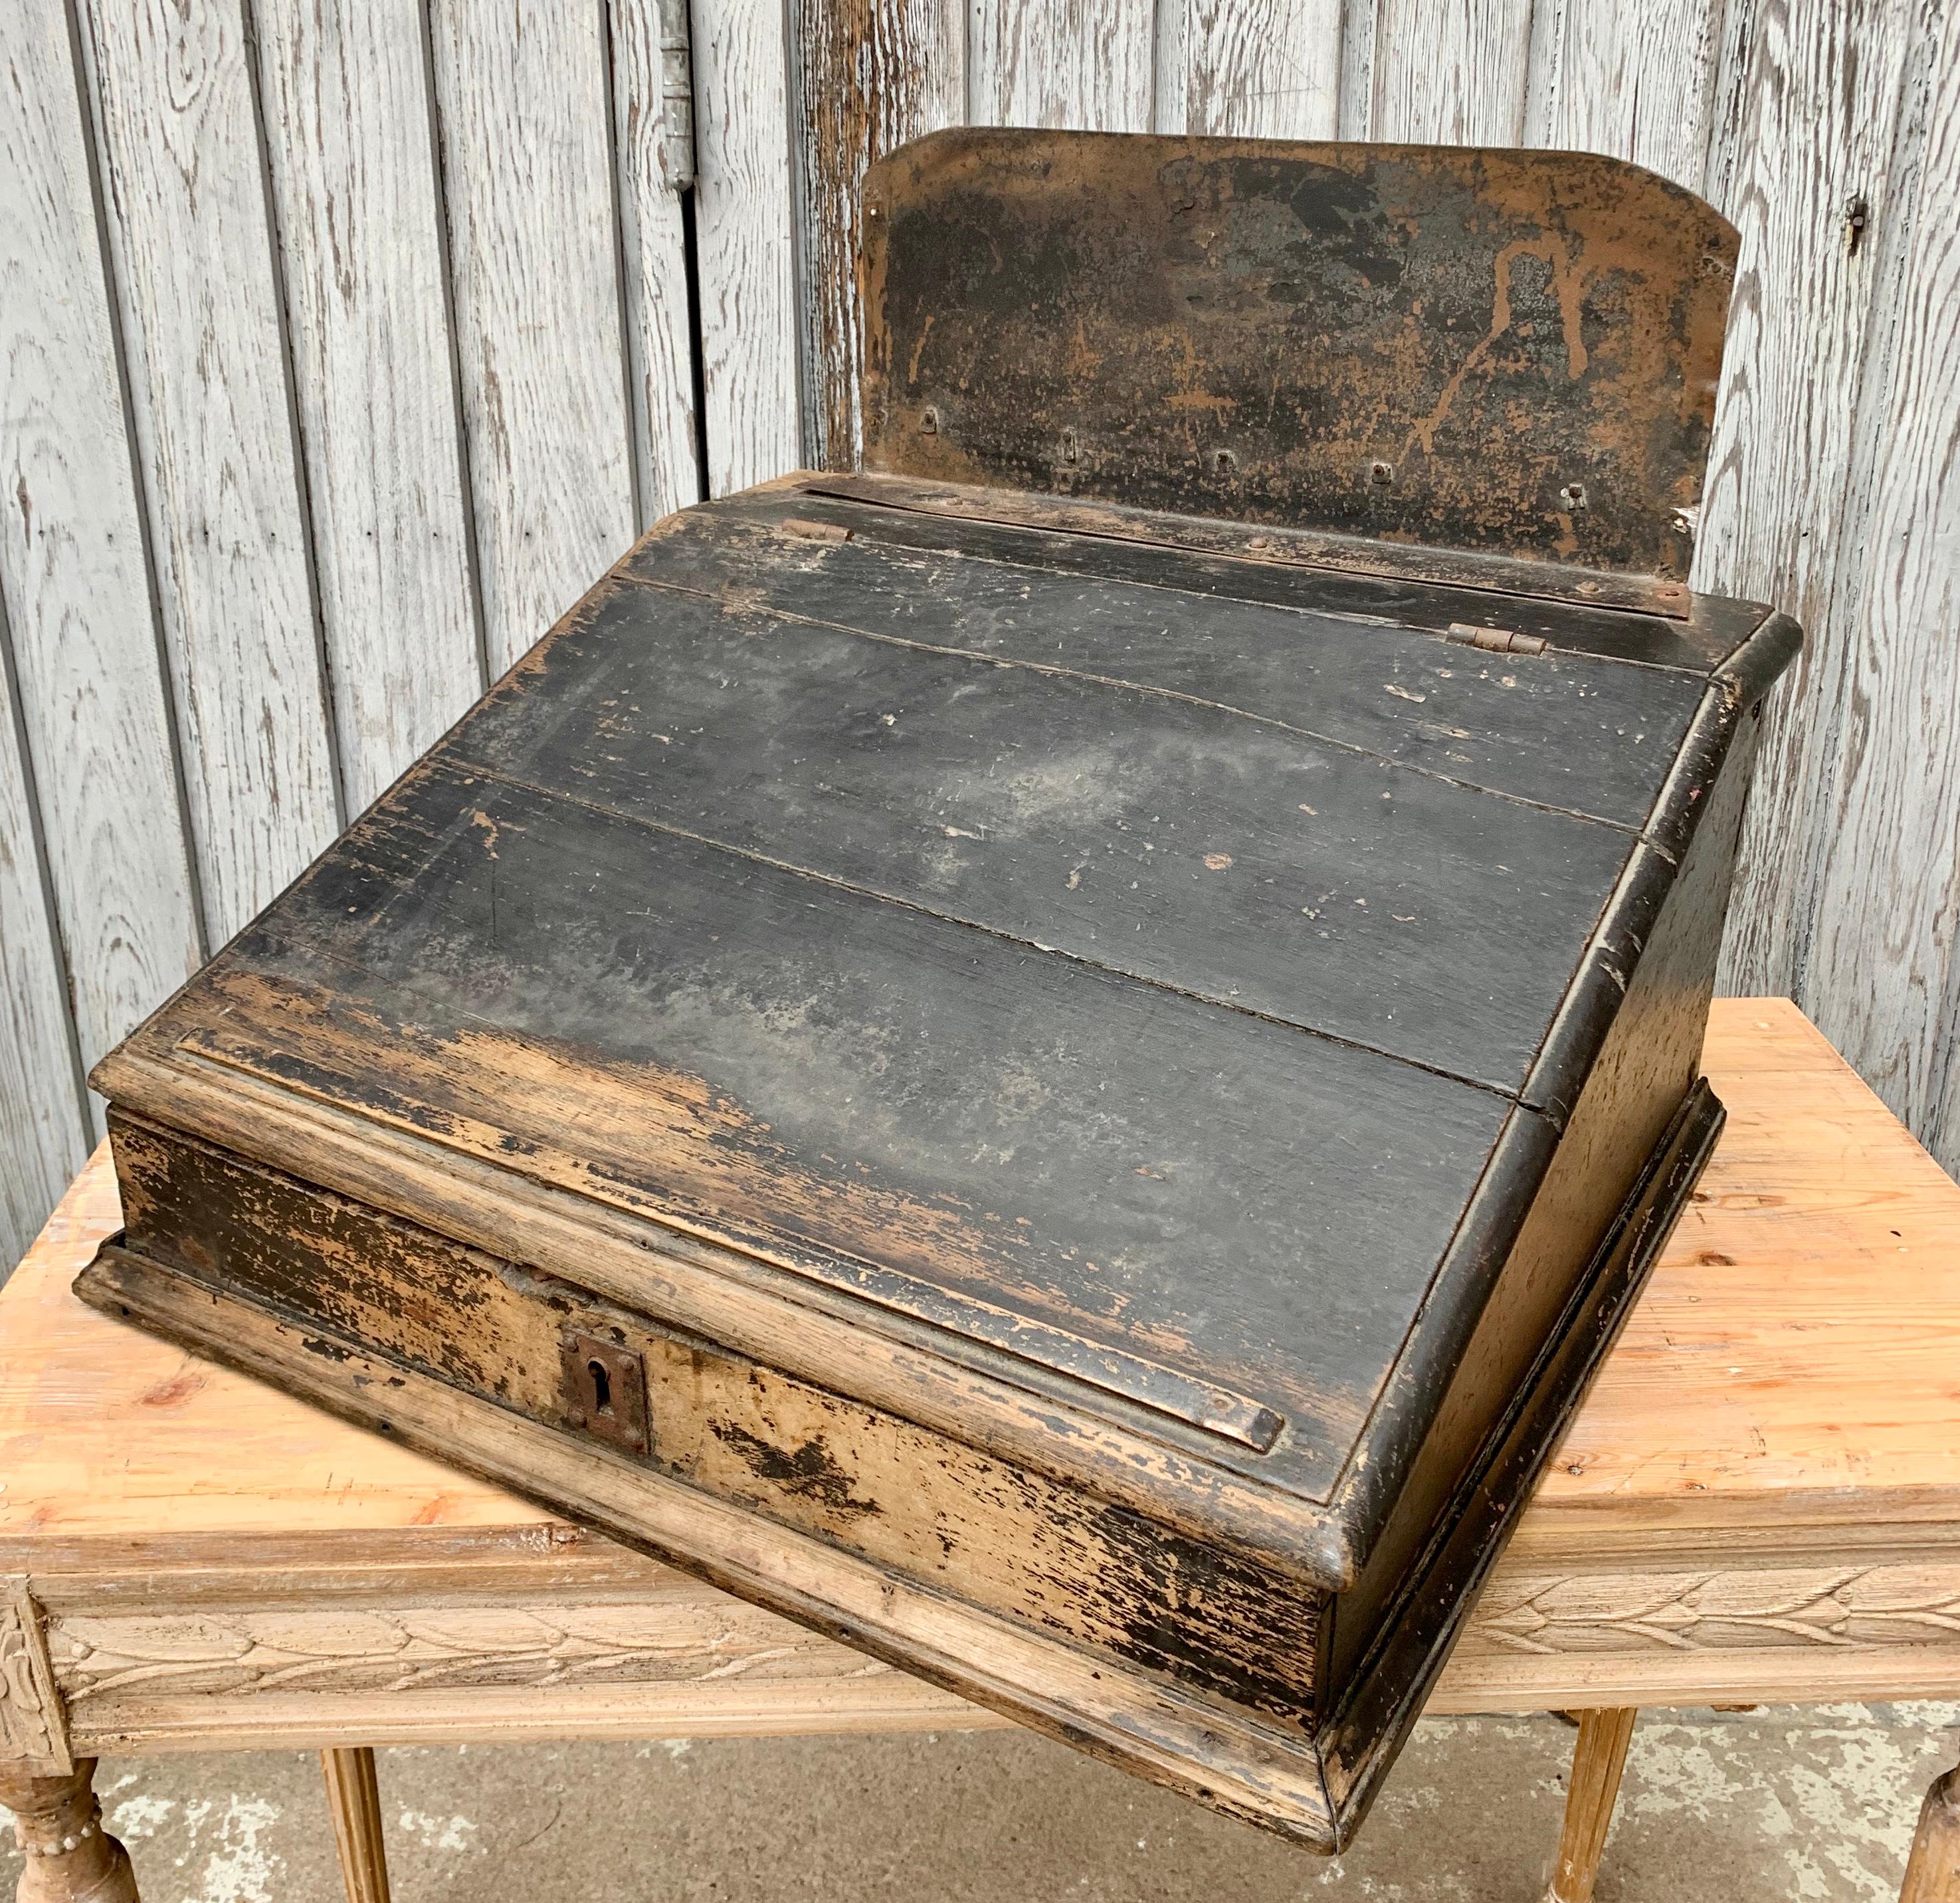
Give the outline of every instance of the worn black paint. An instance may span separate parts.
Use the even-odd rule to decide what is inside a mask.
[[[1710,317],[1732,234],[1683,195],[1609,164],[1527,158],[963,134],[872,181],[903,234],[871,248],[870,441],[887,469],[714,503],[662,525],[443,744],[97,1074],[114,1109],[132,1231],[83,1286],[223,1355],[196,1303],[291,1318],[298,1345],[254,1349],[267,1371],[384,1428],[430,1388],[574,1434],[559,1360],[570,1329],[640,1357],[659,1418],[639,1461],[756,1516],[738,1540],[704,1535],[683,1563],[1147,1774],[1328,1848],[1345,1838],[1436,1675],[1462,1607],[1704,1155],[1715,1113],[1694,1079],[1759,699],[1794,649],[1790,623],[1674,586],[1714,386]],[[1013,1670],[953,1666],[900,1624],[759,1579],[742,1557],[795,1539],[815,1574],[842,1550],[984,1635],[1013,1623]],[[1433,441],[1356,501],[1341,461],[1441,400]],[[1093,281],[1121,321],[1068,351],[1015,355]],[[1490,655],[1443,638],[1453,622],[1530,634],[1545,652]],[[1546,483],[1586,457],[1585,522],[1556,532]],[[1374,534],[1317,553],[1245,520]],[[956,1526],[893,1475],[1005,1516]],[[1103,495],[1174,511],[1070,514],[1067,498]],[[895,392],[943,405],[926,451]],[[1291,406],[1247,422],[1255,371]],[[1220,456],[1191,418],[1217,415],[1241,432]]]

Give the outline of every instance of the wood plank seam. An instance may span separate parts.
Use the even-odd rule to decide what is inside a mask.
[[[279,382],[300,533],[298,538],[328,771],[334,832],[344,831],[350,816],[345,756],[332,687],[332,671],[323,605],[317,540],[320,518],[313,500],[311,474],[301,428],[285,236],[281,228],[266,111],[265,40],[256,20],[259,0],[237,0],[246,47],[249,114],[263,218]]]

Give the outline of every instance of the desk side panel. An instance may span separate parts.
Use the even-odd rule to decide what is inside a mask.
[[[1745,717],[1688,851],[1551,1162],[1392,1510],[1354,1586],[1337,1601],[1328,1653],[1336,1698],[1378,1668],[1376,1656],[1422,1567],[1421,1554],[1457,1517],[1459,1491],[1483,1463],[1479,1450],[1554,1332],[1606,1231],[1650,1163],[1697,1079],[1758,725],[1754,715]]]

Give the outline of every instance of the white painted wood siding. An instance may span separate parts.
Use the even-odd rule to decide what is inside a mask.
[[[126,358],[208,933],[214,945],[232,936],[298,874],[338,831],[341,813],[310,559],[310,538],[295,439],[283,304],[259,141],[256,83],[240,0],[89,0],[85,52],[96,110]]]
[[[606,20],[598,4],[533,6],[521,0],[432,0],[434,65],[454,259],[455,321],[479,545],[489,671],[499,676],[527,651],[629,543],[637,526],[617,231]]]
[[[84,125],[65,11],[28,0],[0,0],[0,586],[18,686],[23,751],[18,766],[35,784],[58,934],[66,948],[77,1045],[89,1065],[189,975],[202,950],[186,829],[180,806],[167,691],[152,600]],[[0,849],[27,866],[27,807],[13,804]],[[49,1088],[57,1097],[72,1087],[65,1036]]]
[[[1707,195],[1739,225],[1743,253],[1696,579],[1792,608],[1809,628],[1806,657],[1773,703],[1723,970],[1726,988],[1792,991],[1951,1168],[1960,1162],[1960,29],[1918,0],[694,0],[698,186],[684,202],[663,156],[657,0],[77,0],[75,9],[0,2],[0,1265],[12,1256],[81,1150],[91,1115],[76,1075],[215,944],[246,920],[660,514],[819,459],[850,460],[857,358],[851,243],[864,166],[917,131],[961,121],[1268,136],[1500,142],[1605,151],[1653,167]]]
[[[465,462],[445,298],[444,249],[421,10],[418,0],[257,0],[256,11],[266,119],[282,135],[269,142],[324,641],[348,810],[364,810],[478,697],[485,683],[469,546]],[[393,500],[384,515],[374,508],[377,495]]]

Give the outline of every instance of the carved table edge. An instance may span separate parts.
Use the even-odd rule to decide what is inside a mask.
[[[189,1580],[5,1577],[0,1613],[0,1713],[14,1758],[65,1768],[75,1752],[306,1745],[982,1727],[1006,1721],[649,1561],[638,1577],[593,1577],[571,1590],[310,1590],[291,1577],[237,1571]],[[1914,1544],[1843,1553],[1669,1554],[1582,1566],[1507,1559],[1492,1577],[1428,1709],[1434,1714],[1710,1703],[1792,1703],[1960,1696],[1960,1545]]]
[[[26,1777],[66,1777],[76,1768],[65,1721],[65,1705],[51,1663],[43,1616],[24,1574],[0,1574],[0,1770]]]

